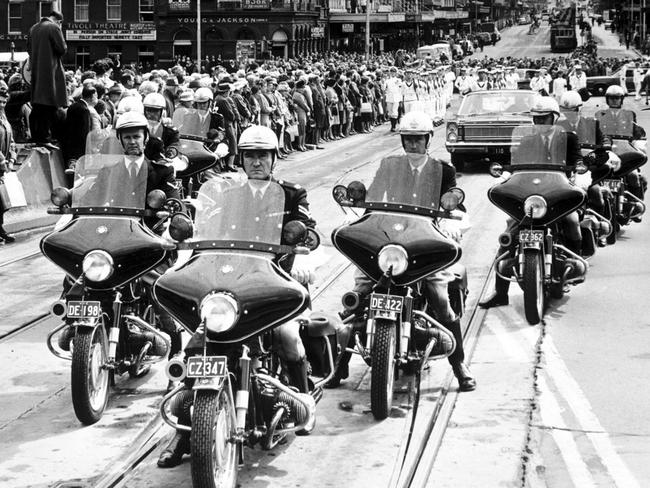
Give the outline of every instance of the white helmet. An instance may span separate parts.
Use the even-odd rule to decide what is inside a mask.
[[[190,89],[185,89],[187,90],[183,90],[179,96],[179,101],[184,102],[194,102],[194,91]]]
[[[159,93],[148,93],[144,98],[143,103],[143,107],[148,108],[165,109],[166,105],[164,96]]]
[[[605,97],[625,97],[626,93],[624,89],[619,85],[610,85],[607,89],[605,93]]]
[[[213,91],[209,88],[205,87],[200,87],[202,88],[197,89],[194,95],[194,101],[198,103],[202,103],[212,101],[214,97]]]
[[[403,116],[400,122],[400,129],[399,131],[401,135],[429,135],[433,134],[433,124],[431,118],[425,113],[417,111],[411,111]]]
[[[278,139],[275,133],[268,127],[257,125],[253,125],[243,131],[239,139],[238,148],[240,150],[266,150],[277,151],[278,147]]]
[[[117,108],[117,113],[122,114],[127,112],[131,112],[144,113],[144,107],[142,101],[139,96],[128,96],[119,101]]]
[[[533,116],[542,116],[552,114],[554,114],[556,119],[560,115],[559,106],[556,100],[550,97],[546,96],[541,96],[536,99],[531,108],[530,111]]]
[[[148,126],[148,122],[144,115],[140,113],[133,111],[128,111],[118,117],[115,127],[116,131],[118,132],[125,129],[136,128],[142,128],[147,130]]]
[[[566,92],[562,94],[559,105],[560,105],[560,108],[567,110],[574,110],[579,108],[584,104],[580,95],[577,91],[571,90]]]

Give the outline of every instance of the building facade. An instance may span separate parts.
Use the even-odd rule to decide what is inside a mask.
[[[0,52],[5,53],[10,53],[13,49],[16,53],[27,51],[27,35],[31,27],[44,15],[46,15],[51,11],[53,3],[51,0],[47,1],[27,0],[0,0]]]

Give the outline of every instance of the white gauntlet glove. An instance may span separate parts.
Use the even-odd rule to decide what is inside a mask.
[[[313,284],[315,280],[315,274],[314,269],[308,255],[304,255],[296,254],[294,262],[291,271],[292,278],[304,285]]]
[[[620,168],[621,164],[621,160],[615,153],[611,151],[607,151],[609,157],[607,161],[607,165],[608,163],[612,168],[614,172],[618,171]]]
[[[215,155],[220,159],[226,157],[229,153],[229,149],[227,144],[223,143],[219,143],[216,148],[214,152]]]

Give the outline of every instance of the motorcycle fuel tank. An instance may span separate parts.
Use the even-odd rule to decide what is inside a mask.
[[[339,227],[333,231],[332,240],[336,248],[376,282],[383,274],[378,265],[378,254],[385,245],[394,244],[402,246],[407,252],[409,261],[407,269],[403,274],[393,277],[393,281],[400,286],[412,283],[453,264],[461,258],[461,248],[452,240],[446,237],[434,227],[431,218],[403,213],[379,212],[371,212],[352,224]]]
[[[40,243],[41,251],[46,257],[64,270],[67,274],[76,279],[82,274],[82,262],[87,253],[93,250],[102,250],[110,254],[114,262],[114,272],[107,280],[97,283],[87,280],[86,287],[101,290],[112,289],[130,281],[162,262],[166,256],[166,251],[161,248],[162,239],[151,232],[140,223],[139,219],[126,217],[78,216],[66,226],[44,237]]]
[[[547,201],[547,211],[544,216],[534,220],[538,225],[547,225],[564,216],[582,205],[585,199],[585,193],[579,188],[571,184],[562,171],[521,171],[515,173],[506,181],[491,188],[488,192],[488,197],[491,202],[520,223],[525,217],[524,208],[524,203],[527,198],[533,195],[539,195]]]
[[[208,333],[209,340],[220,343],[228,343],[239,342],[289,320],[301,313],[309,304],[309,296],[306,289],[281,271],[266,255],[236,252],[203,251],[194,256],[180,268],[168,270],[154,285],[154,295],[159,304],[191,330],[195,331],[200,324],[200,304],[207,295],[214,292],[223,292],[231,295],[237,300],[239,307],[239,317],[234,327],[227,331],[217,334]]]

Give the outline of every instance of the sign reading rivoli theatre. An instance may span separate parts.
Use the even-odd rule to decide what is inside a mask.
[[[65,36],[68,41],[103,41],[107,40],[112,41],[120,40],[125,41],[156,41],[156,28],[154,23],[85,23],[71,23],[65,25]]]

